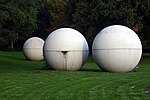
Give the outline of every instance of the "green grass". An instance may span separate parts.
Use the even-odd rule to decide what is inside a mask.
[[[43,70],[42,68],[45,66],[44,61],[37,62],[29,61],[25,60],[24,56],[23,56],[22,52],[0,52],[0,100],[150,100],[150,93],[146,92],[146,90],[150,90],[150,55],[148,54],[144,54],[141,61],[140,60],[139,68],[134,70],[134,71],[126,73],[116,73],[104,72],[99,69],[94,62],[91,56],[88,60],[87,62],[82,68],[80,71],[67,71]]]

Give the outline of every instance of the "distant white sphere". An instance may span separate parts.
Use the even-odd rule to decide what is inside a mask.
[[[50,67],[57,70],[78,70],[83,66],[87,59],[89,51],[87,42],[83,35],[79,32],[73,29],[69,28],[61,28],[52,32],[47,38],[44,44],[44,56],[45,60],[49,66]]]
[[[23,51],[26,58],[30,60],[39,61],[44,59],[43,54],[43,50],[44,40],[40,39],[42,38],[35,37],[31,37],[33,38],[29,38],[24,44],[23,47]]]
[[[135,68],[138,63],[139,63],[142,53],[142,47],[141,42],[139,38],[135,32],[129,28],[124,26],[118,25],[111,25],[113,26],[109,26],[100,31],[94,40],[92,47],[92,51],[93,57],[96,62],[97,65],[104,70],[112,72],[126,72],[130,71]]]

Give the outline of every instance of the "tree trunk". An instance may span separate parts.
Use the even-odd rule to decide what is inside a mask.
[[[11,50],[15,49],[14,48],[14,43],[15,42],[11,41]]]

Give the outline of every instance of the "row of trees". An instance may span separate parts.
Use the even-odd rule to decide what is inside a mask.
[[[150,0],[18,0],[1,0],[0,3],[0,49],[5,48],[3,47],[8,47],[8,45],[12,45],[9,47],[13,48],[15,46],[12,44],[17,44],[17,47],[22,47],[22,45],[26,39],[32,36],[36,36],[40,37],[44,39],[48,36],[49,33],[58,28],[63,27],[69,27],[74,28],[81,32],[86,38],[90,47],[92,44],[92,42],[97,33],[103,28],[114,24],[119,24],[127,26],[131,28],[138,34],[142,41],[144,47],[150,47],[150,13],[149,15],[150,9]]]
[[[37,27],[37,13],[40,8],[40,2],[36,0],[5,0],[1,0],[0,3],[0,43],[1,47],[3,44],[4,46],[8,44],[9,43],[11,43],[11,48],[15,47],[13,46],[14,43],[25,39],[31,35]]]
[[[72,19],[74,27],[79,30],[85,35],[88,40],[89,44],[91,45],[93,40],[95,36],[101,29],[110,25],[117,24],[119,24],[127,26],[131,28],[138,34],[142,41],[144,47],[148,47],[148,45],[150,45],[150,4],[150,0],[70,0],[69,4],[68,4],[70,8],[69,9],[73,11],[68,11],[69,16],[70,14],[70,19]]]

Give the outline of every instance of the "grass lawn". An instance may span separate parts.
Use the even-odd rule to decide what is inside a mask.
[[[42,69],[45,65],[44,61],[37,62],[29,61],[25,60],[22,52],[0,52],[0,100],[150,100],[150,54],[144,54],[138,68],[131,72],[125,73],[114,73],[104,72],[99,69],[96,65],[90,56],[87,62],[80,71],[66,71],[46,70]]]

